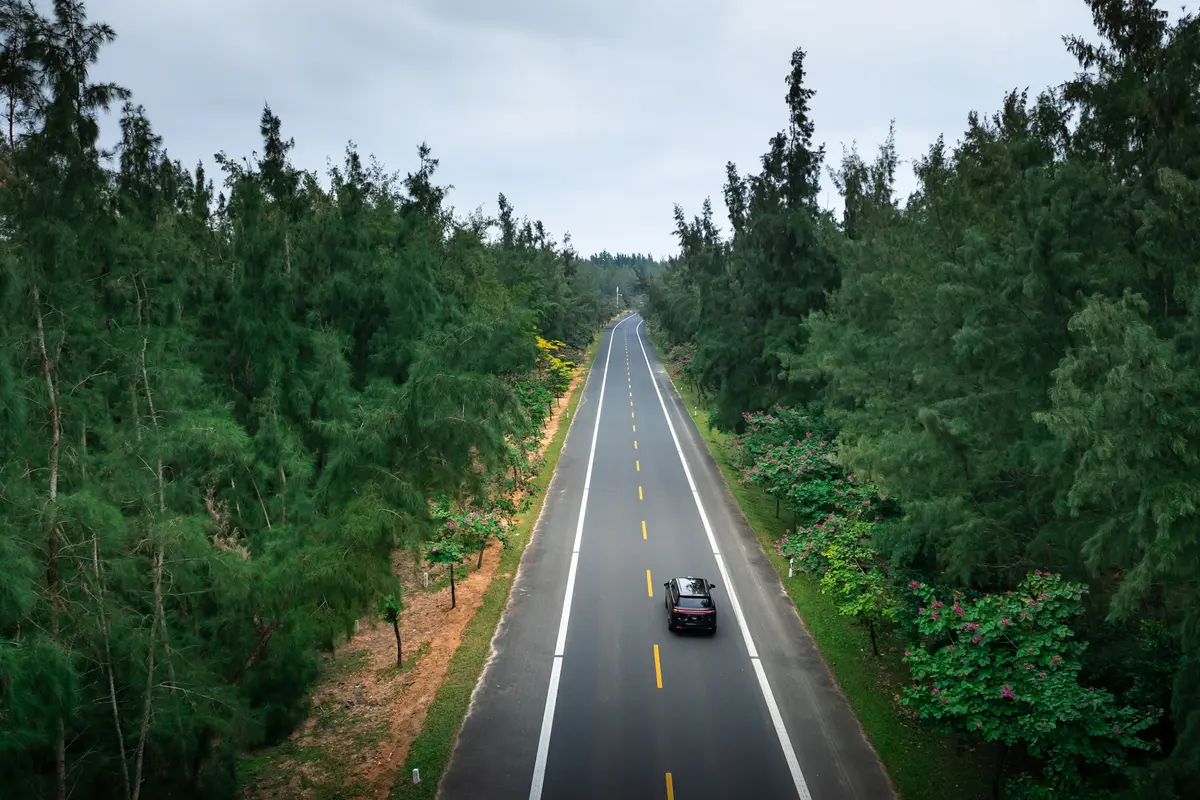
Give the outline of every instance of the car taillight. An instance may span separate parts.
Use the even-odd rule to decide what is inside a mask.
[[[675,607],[673,609],[676,613],[695,614],[710,614],[714,613],[713,610],[707,609],[687,609]]]

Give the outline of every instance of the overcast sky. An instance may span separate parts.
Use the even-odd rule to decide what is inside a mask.
[[[558,240],[568,230],[578,251],[674,253],[672,206],[678,201],[691,216],[710,195],[724,223],[721,189],[727,160],[754,171],[770,137],[785,124],[784,82],[793,48],[805,48],[817,135],[834,163],[853,139],[869,157],[896,119],[902,195],[913,187],[909,160],[922,154],[940,133],[957,142],[969,111],[995,112],[1006,89],[1029,87],[1031,95],[1072,75],[1076,66],[1060,40],[1065,33],[1094,35],[1089,9],[1081,0],[461,0],[90,0],[90,19],[110,23],[119,36],[102,56],[95,75],[131,88],[174,158],[215,171],[212,155],[221,149],[238,158],[261,149],[257,119],[268,101],[295,142],[294,164],[324,173],[327,157],[340,162],[349,139],[392,171],[414,170],[418,143],[427,141],[440,161],[439,182],[455,186],[449,200],[463,213],[478,207],[495,214],[497,192],[504,192],[521,216],[542,219]],[[106,127],[105,141],[115,136],[115,118]],[[826,205],[837,204],[827,180]]]

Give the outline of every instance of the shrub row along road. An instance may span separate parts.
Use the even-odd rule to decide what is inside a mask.
[[[627,800],[674,798],[890,798],[882,770],[724,483],[723,479],[646,338],[640,316],[625,317],[607,331],[570,431],[540,519],[494,643],[494,655],[482,678],[441,787],[443,798],[620,798]],[[672,576],[703,576],[717,584],[718,632],[712,637],[673,633],[667,630],[663,583]]]

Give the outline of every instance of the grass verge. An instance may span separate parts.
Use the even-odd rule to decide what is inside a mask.
[[[532,507],[520,517],[511,549],[501,551],[500,562],[478,610],[466,627],[449,665],[445,678],[430,707],[420,733],[412,743],[404,767],[390,793],[392,800],[415,800],[435,797],[473,693],[490,651],[492,639],[507,603],[518,565],[545,500],[547,488],[556,468],[571,421],[582,396],[585,383],[598,351],[602,336],[598,335],[588,349],[578,387],[569,400],[567,411],[546,451],[544,465],[536,481],[537,497]],[[420,769],[421,783],[412,784],[413,768]]]
[[[775,553],[773,542],[792,526],[786,511],[777,518],[775,499],[757,486],[739,483],[740,471],[732,465],[732,435],[708,427],[708,413],[695,390],[683,380],[675,384],[696,426],[719,467],[730,490],[755,533],[764,553],[774,566],[806,626],[901,797],[916,800],[988,800],[991,796],[992,759],[981,750],[959,747],[954,740],[938,736],[898,704],[901,688],[909,678],[908,667],[902,662],[903,644],[887,634],[879,637],[880,658],[873,655],[866,627],[840,614],[831,600],[819,591],[819,582],[806,575],[787,576],[787,561]],[[650,330],[650,338],[666,364],[666,349],[660,346]]]

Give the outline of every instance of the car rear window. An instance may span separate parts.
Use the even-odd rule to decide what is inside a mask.
[[[712,608],[712,603],[710,599],[698,597],[689,597],[683,596],[678,599],[677,607],[687,609],[708,609]]]

